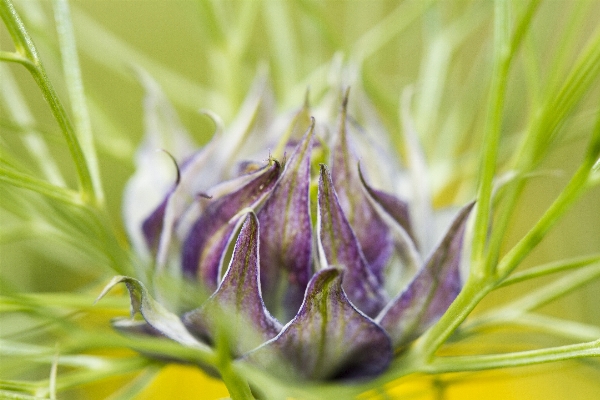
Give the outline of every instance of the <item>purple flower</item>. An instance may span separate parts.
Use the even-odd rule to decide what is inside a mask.
[[[168,149],[180,163],[180,175],[175,183],[166,180],[164,170],[152,172],[157,155],[149,151],[165,144],[155,130],[159,123],[149,121],[146,143],[139,152],[138,169],[125,194],[125,217],[133,245],[143,259],[154,262],[156,274],[165,274],[199,282],[213,294],[202,304],[172,313],[152,298],[140,280],[117,276],[106,289],[125,281],[132,297],[132,312],[140,311],[146,322],[116,321],[115,327],[131,334],[163,335],[186,346],[206,347],[215,344],[221,331],[227,332],[231,356],[262,367],[276,375],[310,380],[363,379],[383,373],[396,354],[438,320],[461,290],[460,266],[463,237],[472,203],[460,209],[438,242],[422,262],[418,231],[433,236],[432,226],[419,226],[411,216],[408,203],[399,197],[396,189],[404,174],[399,170],[389,173],[395,163],[374,132],[369,132],[368,102],[357,95],[357,112],[363,116],[363,127],[349,114],[347,92],[331,125],[326,107],[311,110],[307,104],[293,116],[278,117],[269,125],[268,92],[264,80],[254,85],[238,118],[227,131],[220,127],[210,143],[194,153],[181,127],[166,135],[179,144]],[[171,126],[178,127],[174,114],[149,79],[148,118],[171,118]],[[155,297],[170,298],[166,294],[155,293]]]

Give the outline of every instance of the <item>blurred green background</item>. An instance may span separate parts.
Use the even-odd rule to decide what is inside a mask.
[[[134,73],[135,66],[142,66],[162,85],[183,123],[200,144],[206,142],[214,130],[213,122],[198,113],[201,108],[213,110],[227,122],[232,120],[260,66],[267,65],[280,112],[300,105],[307,87],[311,88],[311,100],[317,104],[325,89],[333,60],[338,57],[358,67],[358,82],[373,101],[401,156],[404,152],[399,114],[400,93],[409,85],[414,85],[413,115],[429,162],[438,179],[434,180],[437,205],[462,204],[474,197],[492,68],[494,11],[492,2],[300,1],[289,2],[187,1],[102,1],[71,1],[73,20],[109,212],[121,241],[125,240],[120,214],[122,190],[133,169],[133,153],[143,134],[143,90]],[[503,137],[499,173],[504,172],[520,135],[527,128],[538,107],[567,76],[582,48],[597,28],[600,1],[550,1],[541,3],[510,73],[503,122]],[[560,363],[495,372],[409,378],[389,387],[390,398],[453,398],[600,399],[600,366],[596,360]],[[42,237],[4,241],[0,255],[1,288],[29,292],[71,291],[104,283],[108,275],[68,245]],[[528,181],[504,242],[507,249],[527,232],[563,187],[579,163],[597,110],[600,87],[598,79],[563,128],[565,132],[536,170],[543,172]],[[600,245],[600,188],[596,187],[587,193],[523,263],[522,268],[564,258],[598,252]],[[50,2],[27,0],[16,3],[40,52],[47,71],[62,98],[67,101]],[[9,65],[35,118],[35,128],[42,132],[66,177],[74,183],[74,170],[54,120],[29,74],[21,66]],[[221,385],[188,368],[171,366],[140,398],[162,398],[197,394],[200,399],[227,395]],[[600,283],[594,282],[542,308],[542,312],[600,327]],[[532,345],[559,345],[563,342],[541,336],[539,343],[519,330],[502,329],[486,336],[483,343],[466,343],[493,351],[515,350],[516,341],[533,341]],[[495,291],[477,310],[484,310],[528,292],[553,278],[545,278]],[[11,118],[4,104],[0,110],[4,144],[16,154],[26,157],[9,122]],[[2,25],[0,29],[0,49],[12,50],[10,38]],[[84,398],[101,398],[98,384],[78,393]],[[525,4],[518,2],[510,3],[514,16],[522,14]],[[2,225],[8,226],[15,221],[12,214],[2,211]],[[189,382],[190,386],[178,395],[174,394]]]

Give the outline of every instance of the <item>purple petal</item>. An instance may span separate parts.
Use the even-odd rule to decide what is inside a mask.
[[[380,281],[383,279],[383,270],[393,251],[393,242],[387,227],[370,203],[363,190],[357,167],[358,159],[350,147],[346,124],[347,117],[346,113],[347,101],[346,97],[340,117],[338,130],[332,151],[331,172],[332,180],[336,190],[340,205],[354,231],[368,265]]]
[[[354,232],[342,210],[330,176],[326,166],[322,165],[319,183],[318,206],[319,211],[318,218],[318,226],[320,245],[327,265],[334,265],[343,267],[346,271],[344,282],[344,289],[350,300],[355,306],[366,314],[372,317],[379,313],[388,300],[377,278],[369,268]]]
[[[230,220],[244,208],[256,206],[274,186],[280,174],[280,162],[274,161],[271,165],[254,174],[255,178],[235,191],[217,199],[213,199],[192,227],[184,243],[182,261],[184,273],[189,276],[198,276],[200,280],[212,290],[216,289],[220,274],[220,269],[226,250],[234,232],[236,224]]]
[[[278,306],[283,306],[282,317],[288,322],[296,313],[301,305],[306,287],[312,274],[311,264],[312,260],[312,235],[309,196],[310,174],[310,158],[313,141],[313,125],[298,145],[287,163],[280,179],[258,214],[261,229],[260,234],[261,282],[266,304],[270,310],[277,311]],[[283,292],[279,289],[283,283],[285,288]]]
[[[358,171],[361,182],[364,188],[374,201],[398,223],[409,235],[414,242],[415,240],[412,230],[408,204],[392,194],[372,188],[366,181],[359,166]]]
[[[394,195],[371,188],[366,182],[359,167],[359,175],[367,196],[374,208],[387,226],[395,248],[401,262],[392,264],[400,268],[398,276],[403,276],[406,274],[415,274],[420,268],[422,264],[422,260],[415,243],[414,238],[407,229],[410,229],[408,210],[408,205]],[[390,270],[388,270],[386,285],[390,285]],[[392,291],[397,292],[394,288]]]
[[[142,231],[146,244],[150,250],[154,253],[157,251],[159,244],[161,232],[163,228],[163,221],[169,198],[173,192],[173,188],[155,210],[151,213],[149,217],[144,220],[142,224]]]
[[[425,265],[404,291],[388,304],[377,319],[380,324],[391,336],[395,348],[401,347],[418,336],[442,316],[459,293],[462,287],[459,268],[460,264],[462,245],[466,223],[474,204],[470,203],[460,211],[442,241],[434,251]]]
[[[237,355],[243,354],[277,335],[281,329],[281,325],[271,316],[265,307],[262,298],[259,280],[259,224],[255,213],[250,213],[246,218],[236,242],[232,259],[228,269],[218,289],[207,301],[202,307],[184,315],[183,321],[190,331],[197,336],[210,342],[214,342],[218,329],[223,328],[230,337],[232,354]]]
[[[179,167],[177,182],[169,190],[159,205],[142,223],[142,230],[145,241],[148,247],[156,256],[157,265],[159,269],[164,266],[175,226],[185,213],[186,209],[195,201],[197,193],[206,190],[209,185],[214,182],[215,178],[207,173],[208,167],[214,163],[215,153],[221,138],[218,132],[209,143],[203,148],[184,160]],[[217,171],[211,170],[212,174],[218,175]],[[137,199],[141,202],[145,199]]]
[[[385,370],[391,361],[392,353],[390,339],[383,329],[351,305],[342,288],[342,272],[333,268],[319,271],[309,283],[304,302],[296,317],[274,339],[247,355],[246,359],[267,369],[274,374],[286,376],[300,376],[304,379],[315,380],[346,379],[357,379],[376,376]]]

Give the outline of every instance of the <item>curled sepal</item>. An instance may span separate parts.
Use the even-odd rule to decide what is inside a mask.
[[[246,360],[262,366],[274,374],[286,377],[300,377],[307,380],[359,379],[376,376],[386,369],[393,357],[390,339],[384,330],[354,307],[348,300],[342,288],[342,272],[336,268],[323,269],[315,274],[308,285],[304,301],[296,317],[286,325],[278,336],[247,355]]]
[[[318,222],[319,244],[323,265],[333,265],[342,267],[346,270],[343,286],[348,297],[355,306],[370,317],[376,316],[387,302],[387,297],[377,278],[368,266],[358,241],[340,205],[329,173],[326,166],[321,165],[321,172],[319,182],[318,207]]]
[[[461,209],[442,241],[435,249],[423,267],[404,291],[391,301],[376,319],[391,337],[395,348],[399,348],[415,338],[441,317],[459,293],[462,287],[459,268],[460,264],[462,246],[466,222],[475,203],[471,203]]]
[[[217,199],[211,201],[202,214],[192,226],[183,246],[182,264],[184,273],[189,276],[197,276],[208,288],[213,290],[217,287],[220,274],[220,269],[225,252],[234,232],[236,224],[230,221],[238,212],[247,207],[255,207],[268,194],[275,184],[280,174],[280,163],[274,160],[270,165],[253,174],[254,178],[241,187],[232,192]],[[245,176],[237,179],[247,179]]]
[[[260,225],[261,282],[267,306],[272,310],[278,311],[275,305],[283,305],[282,318],[288,321],[294,316],[301,305],[306,287],[312,274],[311,266],[312,254],[312,235],[309,196],[310,176],[310,157],[313,141],[314,122],[291,156],[280,179],[258,214]],[[283,286],[283,290],[278,289]]]
[[[209,351],[208,347],[199,341],[192,335],[187,330],[177,315],[173,314],[152,298],[143,284],[134,278],[122,276],[115,276],[104,289],[96,301],[100,300],[110,290],[116,285],[120,283],[125,283],[130,295],[131,305],[131,314],[132,318],[138,311],[153,330],[183,345]]]
[[[183,322],[192,333],[210,343],[215,343],[219,328],[224,332],[228,336],[232,354],[238,356],[245,353],[277,335],[281,329],[281,325],[270,315],[263,303],[259,280],[259,230],[258,219],[254,213],[249,213],[245,220],[235,245],[232,259],[224,277],[217,290],[207,301],[203,306],[184,315]]]

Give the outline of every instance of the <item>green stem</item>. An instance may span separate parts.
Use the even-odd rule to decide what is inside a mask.
[[[42,180],[30,176],[17,171],[11,168],[5,168],[4,166],[0,166],[0,182],[4,182],[14,186],[33,191],[50,198],[55,199],[70,205],[74,205],[79,207],[83,206],[79,195],[71,190],[55,186]]]
[[[206,365],[216,365],[216,355],[211,351],[198,348],[187,347],[180,344],[163,338],[141,337],[125,337],[112,332],[96,333],[87,331],[75,332],[71,332],[70,338],[73,342],[64,347],[65,351],[69,353],[75,353],[86,352],[95,349],[109,349],[114,348],[118,349],[129,348],[137,351],[164,357],[166,359],[177,359],[195,364]]]
[[[460,332],[469,336],[475,333],[490,329],[496,329],[505,328],[508,326],[518,326],[532,329],[556,336],[578,341],[590,341],[595,340],[600,337],[600,327],[593,326],[568,320],[551,317],[535,313],[522,312],[511,314],[504,314],[485,321],[479,321],[467,324]]]
[[[54,88],[47,76],[39,57],[36,48],[23,23],[10,0],[0,0],[0,14],[13,40],[16,52],[28,62],[21,62],[29,71],[40,89],[62,131],[75,164],[82,197],[85,202],[90,201],[94,204],[97,199],[89,169],[78,139]]]
[[[490,273],[488,266],[483,262],[491,212],[493,182],[496,169],[500,139],[503,109],[509,70],[512,58],[510,47],[509,17],[508,2],[501,0],[497,0],[495,4],[494,33],[494,66],[492,74],[492,81],[490,90],[482,151],[479,184],[477,195],[477,205],[475,211],[475,226],[473,232],[473,244],[471,256],[471,265],[478,266],[472,271],[481,275]]]
[[[499,315],[505,312],[512,313],[518,312],[519,313],[535,309],[571,292],[575,289],[592,281],[600,277],[600,266],[595,266],[571,273],[558,280],[540,288],[524,296],[493,312]],[[485,318],[487,313],[478,318]]]
[[[57,389],[60,391],[80,386],[87,383],[95,382],[108,377],[121,375],[132,372],[141,370],[147,367],[150,363],[148,360],[140,357],[134,357],[136,358],[115,361],[111,361],[107,366],[98,370],[91,370],[75,371],[68,374],[62,374],[57,381]]]
[[[500,262],[497,269],[498,274],[501,278],[508,276],[544,237],[551,228],[582,193],[586,188],[592,165],[589,161],[583,164],[575,174],[567,186],[535,225],[506,255]]]
[[[509,5],[507,1],[497,0],[495,4],[494,37],[495,60],[493,78],[490,91],[482,154],[481,172],[479,183],[471,259],[473,265],[478,267],[472,271],[483,275],[492,273],[495,265],[493,262],[484,262],[486,244],[491,212],[493,183],[497,161],[500,140],[502,119],[509,71],[513,57],[523,38],[540,1],[532,1],[525,13],[517,25],[514,36],[510,39]]]
[[[102,206],[104,202],[104,195],[100,175],[90,119],[85,97],[83,84],[71,18],[69,6],[66,0],[54,0],[55,16],[64,72],[65,80],[69,95],[76,130],[87,167],[89,170],[96,201],[99,206]]]
[[[541,159],[542,155],[547,152],[550,144],[562,122],[566,119],[588,91],[593,87],[593,83],[597,78],[600,71],[600,31],[597,31],[580,55],[562,86],[548,95],[548,100],[535,115],[513,162],[514,168],[519,174],[525,174],[531,171]],[[518,201],[518,197],[525,185],[524,180],[519,180],[514,186],[510,186],[503,195],[504,201],[495,221],[494,232],[490,240],[487,264],[496,262],[505,233]]]
[[[0,61],[11,62],[18,63],[23,65],[28,68],[33,68],[35,67],[31,62],[30,60],[24,57],[20,54],[15,52],[4,51],[0,51]]]
[[[230,363],[226,366],[220,366],[219,371],[224,383],[228,390],[232,400],[254,400],[254,397],[251,392],[248,382],[237,374]]]
[[[580,257],[558,261],[530,268],[524,271],[518,272],[510,276],[501,283],[498,288],[510,285],[531,279],[577,268],[585,267],[596,263],[600,262],[600,255],[594,255],[592,256]]]
[[[413,348],[425,355],[427,359],[431,358],[436,351],[465,319],[480,301],[484,297],[505,277],[509,275],[519,264],[522,259],[539,243],[554,224],[586,188],[590,171],[597,153],[598,143],[600,139],[600,118],[597,129],[594,133],[587,158],[565,189],[540,220],[528,233],[502,260],[497,269],[497,277],[488,276],[484,278],[478,278],[477,275],[472,275],[459,295],[438,323],[422,336],[422,340]]]
[[[430,360],[438,349],[466,318],[480,301],[494,288],[494,283],[490,280],[479,280],[471,276],[458,296],[438,322],[424,334],[416,344],[409,351],[409,353],[415,353],[426,360]]]
[[[424,372],[433,373],[462,372],[467,371],[476,371],[489,369],[506,368],[561,361],[578,358],[600,356],[600,340],[572,345],[563,346],[527,351],[502,354],[471,356],[442,357],[438,358],[427,366]]]
[[[230,343],[225,328],[221,327],[216,334],[216,350],[217,366],[222,379],[228,390],[232,400],[254,400],[248,381],[237,372],[232,363],[232,357],[230,353]]]

